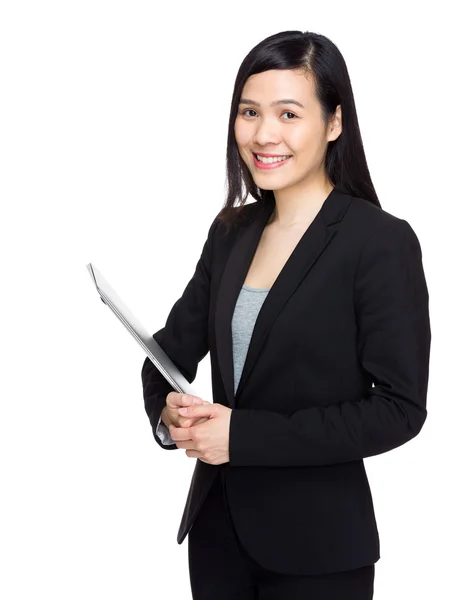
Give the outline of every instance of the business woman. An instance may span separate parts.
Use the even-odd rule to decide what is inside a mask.
[[[407,221],[381,209],[368,171],[346,65],[337,47],[325,36],[288,30],[265,39],[246,56],[237,75],[232,99],[227,148],[228,197],[224,206],[211,224],[194,275],[171,310],[165,325],[153,336],[191,383],[195,379],[198,363],[210,352],[214,403],[194,404],[194,397],[176,393],[147,358],[142,367],[144,404],[157,442],[164,449],[184,449],[188,457],[197,459],[177,539],[180,545],[188,534],[190,580],[194,600],[307,600],[365,600],[373,598],[375,566],[380,557],[379,534],[363,459],[392,450],[417,436],[425,421],[431,335],[427,289],[418,237]],[[255,201],[246,205],[242,185]]]

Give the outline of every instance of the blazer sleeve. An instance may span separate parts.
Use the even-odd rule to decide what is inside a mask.
[[[409,441],[419,433],[427,417],[426,400],[428,381],[431,334],[429,314],[429,297],[423,268],[420,242],[407,220],[395,218],[376,229],[368,239],[361,253],[355,276],[355,313],[358,327],[357,350],[362,368],[371,375],[375,386],[369,388],[361,399],[333,404],[327,407],[314,407],[299,410],[288,416],[265,410],[245,409],[234,409],[231,415],[229,446],[230,465],[235,466],[315,466],[354,461],[386,452]]]
[[[208,322],[210,298],[212,243],[214,231],[219,221],[217,216],[211,225],[194,273],[184,290],[181,297],[175,302],[168,316],[164,327],[156,332],[152,336],[179,369],[184,376],[191,384],[194,380],[197,372],[199,362],[205,357],[209,349],[208,334]],[[163,448],[167,450],[178,450],[176,444],[171,442],[171,437],[163,442],[158,434],[158,426],[161,413],[165,405],[168,393],[175,390],[158,370],[147,356],[142,365],[141,375],[145,410],[148,416],[156,442]]]

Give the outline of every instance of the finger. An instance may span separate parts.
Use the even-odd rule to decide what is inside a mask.
[[[179,423],[180,427],[184,428],[193,427],[191,426],[197,425],[209,420],[209,419],[205,417],[203,417],[191,418],[193,417],[187,418],[179,416]]]
[[[178,427],[176,425],[172,424],[171,424],[168,429],[171,437],[175,442],[178,442],[183,441],[188,439],[188,431]]]
[[[213,413],[213,405],[209,406],[208,404],[204,405],[198,405],[186,406],[178,408],[178,413],[191,418],[196,417],[210,417]]]
[[[213,405],[213,403],[208,401],[201,400],[199,401],[193,402],[192,405]],[[189,403],[188,405],[184,405],[187,406],[191,406]],[[179,406],[176,408],[180,408]]]
[[[187,428],[182,428],[175,425],[171,424],[169,428],[169,432],[173,440],[178,442],[181,441],[193,441],[192,435],[193,435],[191,431]]]
[[[202,404],[202,399],[190,394],[186,394],[171,392],[168,396],[166,400],[167,405],[173,409],[179,408],[181,406],[189,406],[193,404]]]

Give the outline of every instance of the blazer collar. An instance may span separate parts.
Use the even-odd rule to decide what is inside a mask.
[[[353,197],[336,185],[323,204],[320,210],[299,241],[285,264],[267,295],[256,320],[236,394],[234,394],[234,382],[231,322],[237,300],[262,234],[275,205],[274,201],[258,202],[250,222],[239,230],[225,267],[218,292],[215,313],[215,334],[219,368],[228,401],[228,406],[235,407],[250,375],[270,329],[278,314],[338,231],[338,227]]]

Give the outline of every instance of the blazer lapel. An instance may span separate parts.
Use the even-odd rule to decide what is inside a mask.
[[[215,312],[215,331],[219,367],[229,406],[234,408],[258,357],[267,335],[277,315],[337,232],[337,225],[343,217],[353,197],[335,187],[326,199],[318,213],[301,238],[269,291],[258,315],[253,332],[236,394],[234,394],[234,379],[231,323],[237,299],[245,280],[263,231],[274,208],[274,201],[263,203],[255,213],[252,222],[240,230],[230,253],[220,284]]]

